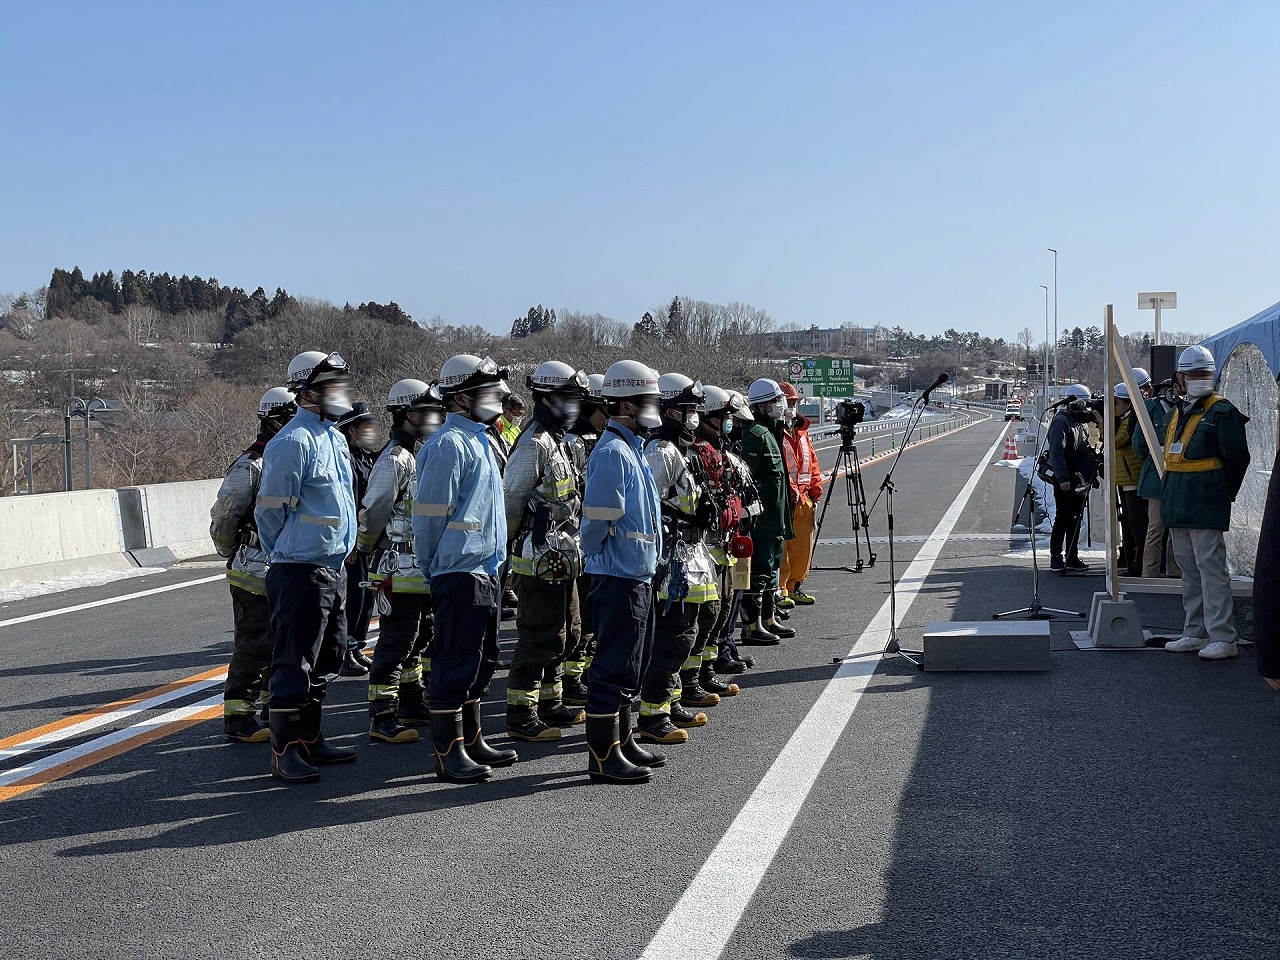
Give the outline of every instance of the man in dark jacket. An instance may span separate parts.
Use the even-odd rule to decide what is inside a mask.
[[[1064,392],[1070,401],[1062,405],[1050,424],[1046,446],[1054,479],[1055,517],[1051,535],[1051,570],[1088,570],[1078,555],[1079,529],[1088,495],[1097,473],[1096,457],[1089,445],[1088,424],[1096,422],[1096,415],[1086,406],[1090,396],[1089,388],[1075,383]]]
[[[1165,645],[1174,652],[1197,652],[1205,661],[1237,657],[1237,634],[1233,616],[1233,601],[1226,559],[1225,532],[1229,529],[1231,506],[1243,482],[1251,459],[1244,430],[1249,419],[1213,390],[1217,364],[1208,348],[1195,344],[1182,352],[1177,362],[1177,379],[1184,398],[1169,418],[1164,440],[1165,473],[1162,490],[1162,518],[1172,534],[1174,550],[1180,567],[1184,612],[1183,636]]]
[[[778,623],[775,618],[775,595],[785,542],[793,538],[790,486],[781,450],[782,436],[782,416],[786,409],[786,399],[778,383],[766,378],[754,381],[747,391],[747,401],[755,419],[742,437],[741,452],[759,492],[763,509],[755,521],[752,531],[753,548],[750,589],[743,595],[741,608],[748,627],[741,642],[748,644],[776,644],[780,638],[795,637],[795,631]]]
[[[1136,493],[1148,503],[1148,520],[1143,551],[1142,576],[1150,578],[1181,576],[1161,515],[1161,478],[1156,469],[1145,437],[1138,428],[1132,434],[1134,451],[1144,459]],[[1174,395],[1172,381],[1165,381],[1158,392],[1144,391],[1144,400],[1158,439],[1162,441],[1170,412],[1176,408],[1177,400]],[[1141,387],[1144,379],[1150,386],[1150,378],[1142,368],[1134,368],[1134,375]]]

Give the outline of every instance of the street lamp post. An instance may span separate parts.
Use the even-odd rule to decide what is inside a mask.
[[[1042,381],[1043,404],[1042,409],[1042,415],[1049,410],[1048,373],[1049,367],[1049,288],[1046,284],[1039,285],[1045,292],[1045,333],[1044,366]]]
[[[1045,248],[1053,254],[1054,264],[1053,295],[1053,362],[1055,382],[1059,376],[1058,327],[1058,251],[1053,248]]]

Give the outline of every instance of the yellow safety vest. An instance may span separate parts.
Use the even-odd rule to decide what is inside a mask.
[[[1223,469],[1225,465],[1221,457],[1210,457],[1191,460],[1186,459],[1185,451],[1193,434],[1206,413],[1220,398],[1216,393],[1210,395],[1202,410],[1191,416],[1183,427],[1180,438],[1177,434],[1179,416],[1171,415],[1167,424],[1165,442],[1165,462],[1166,470],[1177,473],[1197,473]],[[1171,452],[1176,440],[1178,444],[1178,453]]]

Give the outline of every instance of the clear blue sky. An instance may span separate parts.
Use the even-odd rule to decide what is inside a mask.
[[[1060,249],[1060,326],[1096,324],[1109,300],[1124,331],[1138,329],[1137,290],[1178,290],[1181,306],[1165,327],[1211,333],[1280,299],[1280,123],[1279,3],[701,3],[7,3],[0,30],[0,293],[38,287],[55,266],[197,273],[250,289],[260,284],[336,301],[395,300],[415,315],[503,330],[533,302],[629,319],[676,294],[755,303],[784,323],[886,323],[934,333],[951,326],[1013,338],[1026,324],[1043,333],[1043,283],[1052,284],[1051,245]]]

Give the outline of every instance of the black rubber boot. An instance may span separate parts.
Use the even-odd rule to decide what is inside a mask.
[[[744,594],[741,605],[745,626],[742,638],[740,642],[747,645],[774,645],[780,642],[780,637],[768,629],[764,623],[761,608],[761,594]]]
[[[700,670],[696,669],[680,670],[681,684],[681,690],[680,703],[687,707],[708,707],[717,705],[720,701],[719,695],[704,688],[700,684]]]
[[[635,738],[632,726],[632,708],[630,703],[620,708],[619,715],[619,740],[623,756],[630,762],[639,766],[654,768],[663,767],[666,762],[665,754],[650,750],[640,745]]]
[[[372,668],[372,659],[363,652],[363,648],[359,646],[354,646],[349,649],[350,656],[358,663],[366,668]]]
[[[456,783],[474,783],[486,780],[492,775],[492,767],[473,762],[466,749],[463,734],[462,711],[431,711],[431,731],[435,752],[435,772],[441,779]]]
[[[468,756],[476,763],[497,768],[510,766],[518,760],[518,753],[512,749],[498,749],[491,746],[484,740],[482,728],[480,700],[465,702],[462,709],[463,737]]]
[[[628,784],[648,782],[652,775],[651,767],[633,764],[623,753],[619,739],[619,717],[617,713],[601,716],[588,714],[586,721],[586,736],[589,753],[588,760],[588,773],[592,779],[610,782]]]
[[[553,726],[562,727],[574,726],[585,722],[585,710],[578,708],[570,708],[560,701],[544,703],[540,701],[537,712],[539,719],[545,723]]]
[[[704,662],[698,673],[699,683],[701,688],[722,698],[736,696],[740,689],[738,684],[723,681],[716,677],[714,668],[710,662]]]
[[[689,738],[686,731],[677,727],[673,722],[670,716],[665,713],[640,717],[636,733],[638,739],[649,742],[667,744],[675,744],[687,742]]]
[[[420,738],[418,731],[403,725],[397,720],[397,700],[385,699],[370,702],[370,723],[369,736],[371,740],[397,744],[417,742]]]
[[[270,732],[258,719],[255,714],[224,715],[224,732],[228,739],[239,742],[248,743],[267,742],[270,738]]]
[[[763,624],[766,630],[780,638],[787,639],[795,637],[796,631],[792,628],[779,624],[775,618],[775,596],[770,592],[764,595],[762,614]]]
[[[309,703],[300,710],[300,734],[303,748],[308,760],[314,764],[338,764],[352,762],[357,759],[356,750],[349,748],[338,748],[327,743],[322,730],[321,703]]]
[[[290,783],[310,783],[320,780],[320,771],[307,761],[301,739],[301,722],[300,711],[295,709],[274,709],[270,717],[270,734],[272,750],[272,772],[275,777]]]
[[[407,726],[428,726],[430,722],[430,712],[426,697],[425,687],[420,683],[400,685],[399,692],[397,718],[400,724]]]

